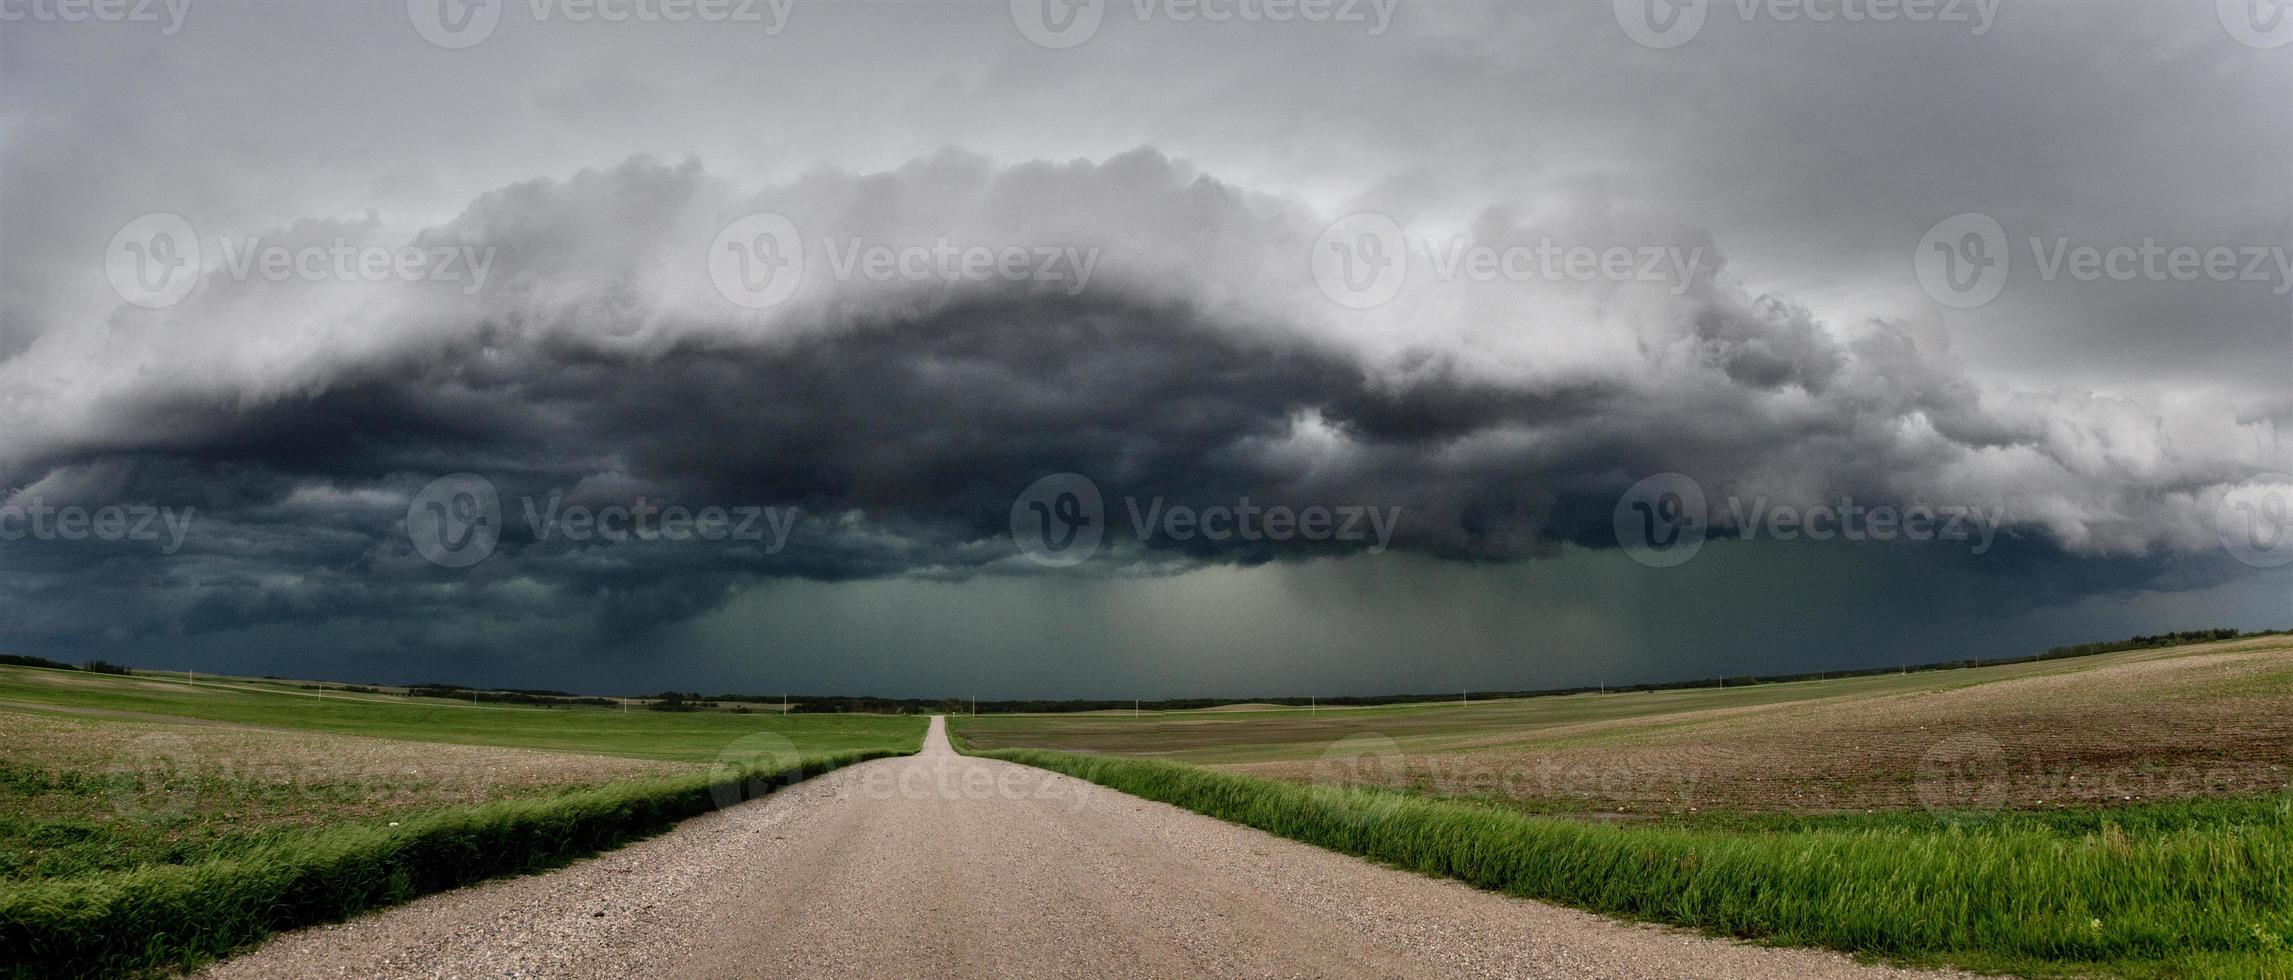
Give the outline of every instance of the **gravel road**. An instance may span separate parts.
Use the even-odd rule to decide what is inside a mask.
[[[848,767],[761,800],[691,820],[672,832],[551,873],[490,883],[422,899],[347,923],[291,933],[205,972],[212,977],[653,977],[1490,976],[1548,978],[1790,978],[1934,976],[1860,965],[1834,953],[1750,947],[1670,929],[1625,924],[1363,862],[1032,768],[954,755],[936,718],[921,754]]]

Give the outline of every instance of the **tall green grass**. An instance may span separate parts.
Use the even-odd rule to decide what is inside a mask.
[[[2011,820],[1916,828],[1900,822],[1770,831],[1599,825],[1381,791],[1296,785],[1167,762],[1009,749],[980,755],[1048,769],[1322,847],[1529,898],[1779,944],[1820,946],[1904,960],[2043,972],[2097,968],[2154,976],[2293,976],[2293,815],[2284,804],[2257,809],[2250,821],[2161,823],[2132,834],[2105,820],[2083,833]]]
[[[186,968],[233,951],[277,931],[325,922],[485,879],[539,870],[664,831],[681,820],[839,767],[905,752],[865,750],[808,756],[792,765],[754,770],[732,778],[701,774],[441,811],[409,819],[394,827],[348,826],[269,841],[231,857],[187,865],[152,866],[92,876],[30,882],[0,889],[0,977],[114,976]]]

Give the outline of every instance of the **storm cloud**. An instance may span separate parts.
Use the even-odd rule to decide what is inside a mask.
[[[735,109],[685,77],[585,73],[523,106],[640,134],[622,143],[540,126],[523,148],[475,132],[470,154],[389,150],[310,105],[294,124],[378,159],[284,179],[311,144],[282,148],[280,201],[195,153],[157,182],[137,164],[81,179],[63,161],[94,146],[197,145],[184,120],[124,101],[111,117],[66,122],[75,95],[33,77],[68,52],[117,59],[153,41],[38,24],[8,31],[7,256],[0,350],[0,482],[10,507],[134,508],[195,516],[181,542],[15,539],[0,554],[1,641],[40,651],[147,649],[227,635],[287,646],[360,636],[475,662],[536,643],[593,654],[719,623],[785,582],[953,587],[1010,579],[1158,580],[1387,560],[1471,572],[1613,551],[1633,488],[1656,474],[1683,474],[1707,499],[1714,549],[1783,558],[1741,514],[1842,505],[1991,514],[1981,542],[1931,547],[1960,580],[2018,591],[2000,616],[2133,594],[2212,591],[2266,572],[2224,550],[2229,496],[2293,469],[2284,369],[2293,307],[2266,282],[2087,284],[2015,279],[1997,306],[1961,312],[1926,302],[1911,271],[1921,232],[1955,211],[1989,208],[2021,239],[2059,230],[2108,245],[2133,228],[2182,242],[2283,246],[2290,215],[2241,219],[2219,196],[2285,206],[2283,182],[2178,181],[2166,222],[1992,179],[1999,202],[1868,187],[1806,149],[1888,139],[1879,121],[1782,118],[1800,76],[1762,63],[1754,116],[1800,134],[1780,145],[1694,118],[1686,80],[1788,49],[1810,77],[1829,77],[1856,47],[1882,65],[1971,41],[1875,30],[1835,41],[1722,24],[1675,57],[1619,48],[1640,70],[1610,89],[1528,101],[1500,111],[1559,141],[1550,149],[1441,131],[1449,167],[1418,156],[1400,103],[1445,76],[1455,89],[1422,111],[1461,128],[1498,79],[1554,81],[1553,66],[1495,49],[1501,36],[1560,58],[1555,33],[1614,31],[1572,9],[1527,27],[1522,12],[1440,5],[1385,38],[1293,31],[1266,50],[1271,63],[1377,66],[1348,127],[1377,134],[1351,171],[1232,128],[1331,98],[1334,86],[1280,85],[1211,50],[1178,78],[1253,80],[1258,117],[1205,93],[1141,92],[1117,101],[1132,124],[1047,153],[984,115],[948,147],[865,141],[776,102],[755,109],[817,151],[802,165],[717,128]],[[105,288],[103,241],[145,212],[182,213],[202,247],[196,286],[179,299],[140,305]],[[1021,493],[1052,474],[1080,474],[1103,496],[1107,540],[1088,563],[1057,569],[1028,560],[1012,528]],[[423,557],[407,522],[433,479],[478,474],[501,499],[500,546],[471,568]],[[1131,527],[1140,511],[1244,506],[1395,514],[1389,536],[1219,535]],[[2224,119],[2261,122],[2277,72],[2196,26],[2154,73],[2180,99],[2220,82]],[[647,505],[759,512],[752,533],[710,541],[574,535],[535,516]],[[2127,8],[2122,25],[2001,23],[1981,71],[2059,85],[2030,64],[2077,72],[2094,42],[2157,16]],[[1021,117],[1050,78],[1101,91],[1092,68],[964,20],[995,58],[965,84]],[[1367,213],[1392,223],[1407,254],[1402,282],[1368,304],[1317,276],[1333,231]],[[793,289],[748,306],[723,279],[725,234],[758,214],[794,232]],[[448,69],[467,82],[560,59],[611,32],[511,22]],[[184,36],[153,74],[218,85],[202,44],[260,49],[328,28],[297,10],[239,41]],[[2124,383],[2140,335],[2193,330],[2212,368]],[[2232,178],[2292,145],[2284,119],[2245,138],[2204,131]],[[650,56],[733,57],[722,40],[657,26],[630,39]],[[2012,101],[1964,121],[1969,166],[2021,172],[1980,137],[2029,107]],[[1102,56],[1174,50],[1173,25],[1141,23],[1092,40]],[[861,14],[807,9],[829,40],[768,42],[811,66]],[[930,85],[895,77],[915,134],[933,134]],[[1566,272],[1566,250],[1634,255],[1629,271]],[[1335,147],[1329,115],[1292,120],[1287,137]],[[2084,172],[2137,186],[2124,146]],[[1811,249],[1796,228],[1886,230]],[[1879,171],[1933,173],[1914,146]],[[929,31],[903,21],[885,43],[899,50]],[[633,104],[695,126],[654,130]],[[2084,317],[2093,342],[2067,342],[2062,323]],[[1173,122],[1187,108],[1224,143]],[[1591,108],[1636,105],[1633,127]],[[404,120],[441,141],[439,118]],[[1709,142],[1684,146],[1672,118]]]

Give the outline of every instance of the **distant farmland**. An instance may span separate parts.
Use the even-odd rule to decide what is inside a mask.
[[[1820,813],[1897,809],[2053,808],[2282,793],[2293,780],[2293,636],[2280,635],[2051,661],[1750,686],[1382,707],[963,717],[954,729],[974,749],[1031,748],[1169,759],[1291,781],[1386,787],[1536,811],[1674,813],[1714,811]]]

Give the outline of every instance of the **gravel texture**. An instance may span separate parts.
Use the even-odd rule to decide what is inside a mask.
[[[437,895],[351,922],[279,936],[257,951],[209,968],[210,977],[1139,976],[1487,976],[1553,978],[1789,978],[1935,976],[1859,964],[1835,953],[1747,946],[1677,930],[1629,924],[1386,868],[1027,767],[954,755],[936,718],[921,755],[851,766],[764,799],[689,821],[673,832],[555,872]]]

